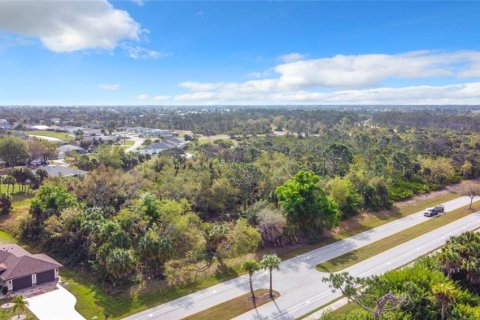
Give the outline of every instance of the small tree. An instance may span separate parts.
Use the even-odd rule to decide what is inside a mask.
[[[2,194],[4,193],[0,194],[0,214],[3,215],[7,215],[11,212],[12,206],[12,197],[8,194]]]
[[[279,270],[281,259],[275,254],[266,254],[268,255],[264,255],[260,263],[263,268],[269,270],[270,280],[269,294],[271,299],[273,299],[272,278],[272,273],[273,269]]]
[[[15,184],[16,182],[14,177],[10,175],[8,175],[3,178],[3,182],[7,187],[7,193],[10,193],[10,185],[12,186],[12,190],[11,193],[14,193],[15,189]]]
[[[472,210],[472,206],[473,200],[476,196],[480,196],[480,185],[471,183],[465,186],[462,191],[461,194],[470,198],[470,202],[469,209]]]
[[[344,296],[351,300],[367,311],[371,312],[375,320],[379,320],[384,312],[393,310],[398,308],[405,302],[406,298],[405,296],[397,296],[391,292],[389,292],[382,296],[378,297],[372,297],[365,293],[365,291],[360,289],[363,287],[367,288],[376,281],[377,278],[355,278],[348,273],[344,272],[339,274],[330,274],[329,278],[324,278],[323,281],[331,284],[329,285],[333,292],[340,290]],[[373,300],[375,302],[375,306],[370,306],[368,302]]]
[[[28,305],[28,301],[25,300],[23,296],[24,295],[19,295],[15,297],[13,301],[14,307],[13,305],[13,310],[14,314],[16,311],[17,315],[17,319],[21,318],[20,317],[20,312],[26,312],[26,309]]]
[[[276,195],[285,213],[287,219],[290,223],[299,226],[304,231],[309,231],[311,235],[316,236],[320,227],[328,230],[338,225],[340,215],[337,204],[331,199],[319,185],[320,177],[309,171],[299,170],[294,177],[283,184],[276,189]]]
[[[432,285],[432,291],[434,296],[438,302],[441,306],[441,319],[444,320],[446,316],[446,313],[450,304],[455,300],[459,293],[459,292],[452,283],[448,282],[444,283],[440,283]]]
[[[259,263],[255,260],[246,260],[242,265],[242,269],[249,274],[249,281],[251,294],[252,296],[252,300],[255,301],[255,294],[253,289],[253,285],[252,278],[254,272],[258,271],[261,267],[260,263]]]
[[[35,173],[38,178],[39,178],[40,182],[42,182],[48,177],[48,173],[46,169],[42,168],[38,168],[40,169],[37,169]]]

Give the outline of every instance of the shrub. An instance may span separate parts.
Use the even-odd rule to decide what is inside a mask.
[[[429,184],[419,180],[408,181],[401,179],[395,181],[389,185],[389,193],[391,200],[395,201],[404,200],[410,198],[416,194],[426,193],[430,191]]]
[[[12,209],[12,197],[8,194],[0,194],[0,214],[3,215],[9,215]]]

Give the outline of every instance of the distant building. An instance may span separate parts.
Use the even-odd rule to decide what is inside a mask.
[[[174,148],[181,148],[185,146],[186,142],[176,137],[169,137],[159,142],[153,143],[143,148],[139,149],[138,153],[145,154],[151,154],[149,155],[157,154],[163,151]]]
[[[3,130],[8,130],[12,129],[12,127],[9,122],[5,119],[0,119],[0,129]]]
[[[9,292],[15,291],[28,288],[45,283],[58,281],[59,277],[59,269],[63,266],[46,254],[32,254],[15,244],[0,245],[0,283],[5,287],[7,287]]]
[[[136,127],[132,128],[127,128],[126,131],[137,134],[141,137],[173,137],[177,135],[172,131],[163,129],[158,129],[139,127]]]
[[[84,136],[83,139],[85,141],[92,141],[92,142],[96,140],[97,141],[107,142],[110,141],[114,143],[120,141],[121,139],[121,137],[114,135],[109,136],[105,135],[93,135],[91,136]]]
[[[66,166],[58,165],[49,165],[45,166],[42,166],[32,171],[36,172],[36,171],[41,168],[46,170],[48,174],[49,177],[65,177],[80,176],[84,176],[88,173],[87,172],[82,170],[77,169]]]
[[[34,125],[30,127],[32,128],[30,129],[37,130],[49,130],[50,128],[49,126],[45,125]]]
[[[74,152],[76,152],[80,154],[82,154],[86,153],[86,150],[83,148],[75,145],[69,144],[65,144],[67,145],[63,145],[57,148],[57,151],[59,159],[64,159],[66,155],[68,155]]]

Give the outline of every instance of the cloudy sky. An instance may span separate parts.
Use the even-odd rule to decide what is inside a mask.
[[[480,2],[384,1],[353,2],[303,1],[255,1],[176,2],[139,0],[123,1],[90,0],[86,1],[0,0],[0,104],[58,104],[62,105],[103,104],[139,105],[288,104],[480,104]]]

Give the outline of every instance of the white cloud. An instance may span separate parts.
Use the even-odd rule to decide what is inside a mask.
[[[274,70],[278,76],[267,79],[253,80],[242,82],[198,82],[190,81],[179,83],[180,87],[195,91],[246,91],[250,92],[275,91],[282,92],[294,90],[302,90],[316,88],[335,88],[339,89],[354,88],[366,88],[380,86],[387,80],[405,79],[407,80],[445,77],[456,78],[473,78],[480,77],[480,51],[462,51],[445,53],[428,51],[419,51],[393,55],[378,54],[356,55],[338,55],[331,58],[310,59],[276,65]]]
[[[156,95],[158,96],[154,96],[153,99],[155,101],[166,101],[171,100],[172,97],[167,95]]]
[[[120,89],[120,85],[118,84],[99,84],[98,87],[103,90],[108,91],[115,91]]]
[[[427,51],[418,51],[394,55],[378,54],[356,55],[338,55],[331,58],[312,59],[277,65],[274,70],[279,74],[278,84],[280,88],[332,87],[337,88],[358,88],[379,85],[384,81],[390,79],[414,79],[444,77],[480,77],[480,51],[461,51],[448,53]]]
[[[171,101],[173,97],[168,95],[157,95],[153,96],[148,94],[141,94],[136,96],[137,100],[143,101],[146,102],[162,102]]]
[[[187,81],[179,83],[180,87],[191,91],[174,97],[174,101],[196,103],[284,103],[332,103],[336,104],[369,103],[409,103],[413,104],[428,103],[438,104],[447,103],[478,103],[479,98],[480,62],[480,51],[460,51],[452,52],[416,51],[393,55],[379,54],[355,55],[339,55],[329,58],[309,59],[280,64],[274,67],[275,77],[238,82],[205,82]],[[422,78],[428,84],[433,79],[451,83],[461,78],[460,84],[440,86],[417,85]],[[402,88],[384,86],[386,81],[393,83],[399,80],[407,84]],[[251,76],[261,76],[262,72]],[[415,78],[414,84],[408,85]],[[468,78],[471,83],[464,83]]]
[[[143,0],[131,0],[132,2],[139,6],[143,6],[145,3],[145,1]]]
[[[115,9],[107,0],[91,0],[89,1],[0,1],[0,30],[13,32],[32,37],[38,38],[45,47],[55,52],[70,52],[88,49],[97,49],[112,50],[123,40],[139,41],[142,31],[141,27],[126,11]]]
[[[136,97],[137,99],[142,101],[149,100],[151,97],[147,94],[141,94]]]
[[[154,59],[163,58],[173,55],[171,53],[158,51],[144,48],[139,46],[134,46],[127,44],[122,46],[125,51],[127,52],[128,56],[134,59],[146,59],[150,58]]]
[[[392,87],[384,87],[372,89],[343,90],[327,92],[296,90],[298,91],[273,92],[265,91],[253,93],[236,91],[210,92],[206,91],[189,93],[175,96],[174,100],[181,103],[202,104],[322,104],[340,105],[347,104],[384,104],[388,105],[399,104],[477,104],[480,99],[480,82],[467,83],[439,86],[427,86],[425,85],[396,88]]]
[[[295,62],[295,61],[304,60],[306,57],[306,55],[298,53],[288,53],[290,54],[286,54],[279,57],[278,60],[279,60],[286,63]]]

